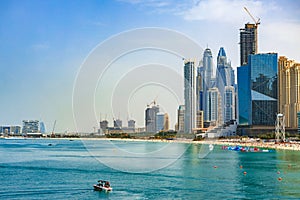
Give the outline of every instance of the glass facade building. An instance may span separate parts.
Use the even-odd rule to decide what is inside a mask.
[[[235,109],[236,108],[232,109],[232,106],[236,106],[234,104],[235,93],[234,88],[233,89],[235,79],[234,75],[234,71],[231,66],[231,63],[227,61],[227,57],[225,51],[223,47],[221,47],[218,54],[217,61],[216,82],[217,87],[219,90],[221,97],[221,107],[224,108],[219,111],[222,112],[223,120],[223,122],[227,122],[231,120],[235,119]],[[229,88],[229,87],[231,88],[229,92]],[[227,89],[228,91],[226,91],[226,87]]]
[[[21,127],[19,126],[13,126],[10,125],[6,126],[0,126],[0,135],[6,135],[4,136],[13,135],[21,135]]]
[[[231,120],[235,119],[235,90],[233,86],[227,86],[225,87],[224,98],[224,113],[224,122],[229,122]]]
[[[261,54],[249,55],[248,60],[248,64],[244,66],[238,68],[238,101],[239,123],[241,125],[259,125],[274,126],[276,118],[277,108],[277,66],[278,66],[276,53],[268,53],[266,54]]]
[[[203,93],[199,95],[201,95],[203,100],[201,101],[202,105],[199,107],[204,109],[204,119],[205,121],[209,121],[209,114],[207,109],[206,109],[208,105],[208,91],[213,85],[213,58],[211,50],[208,48],[206,48],[203,54],[203,65],[201,70],[202,74],[202,87]]]
[[[250,78],[250,71],[248,66],[237,67],[237,74],[238,94],[238,109],[239,117],[238,115],[239,124],[242,125],[249,125],[252,123],[251,106],[251,97]]]
[[[180,105],[177,111],[177,120],[178,128],[178,132],[183,133],[184,131],[184,117],[185,109],[185,105]]]
[[[164,113],[157,113],[156,118],[156,132],[159,132],[164,130]]]
[[[157,126],[156,125],[156,116],[159,111],[159,107],[154,105],[155,106],[149,107],[145,110],[145,122],[146,132],[151,133],[156,133]]]
[[[220,92],[219,94],[218,88],[214,87],[214,88],[209,89],[207,93],[208,98],[207,107],[206,109],[208,114],[208,120],[212,122],[216,122],[219,121],[221,112],[219,110],[221,106],[220,105],[221,101],[220,96]]]
[[[186,61],[184,67],[184,98],[185,102],[184,123],[184,132],[187,133],[192,133],[192,131],[196,126],[196,122],[197,102],[197,97],[196,92],[197,94],[196,87],[197,82],[196,79],[197,73],[194,61]]]

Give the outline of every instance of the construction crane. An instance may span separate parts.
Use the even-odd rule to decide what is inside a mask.
[[[255,24],[257,27],[260,23],[260,18],[257,19],[257,20],[254,18],[246,7],[244,7],[245,10],[249,15],[255,23]]]
[[[158,96],[158,94],[150,104],[147,104],[147,107],[149,107],[153,104],[155,107],[156,105],[156,100]]]

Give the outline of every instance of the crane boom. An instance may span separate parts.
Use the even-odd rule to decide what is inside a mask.
[[[258,20],[255,19],[246,7],[244,7],[245,10],[249,15],[255,23],[255,25],[259,25],[260,23],[260,18],[258,18]]]

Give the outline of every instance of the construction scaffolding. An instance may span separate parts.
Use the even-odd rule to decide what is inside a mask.
[[[276,143],[283,142],[285,142],[285,116],[282,114],[281,113],[277,114],[277,115],[275,127],[275,137]]]

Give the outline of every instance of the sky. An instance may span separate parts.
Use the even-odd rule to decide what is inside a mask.
[[[185,1],[173,0],[104,0],[100,1],[92,0],[83,1],[79,0],[21,0],[0,0],[0,7],[0,88],[1,92],[0,117],[0,125],[22,125],[22,120],[35,119],[44,121],[47,130],[51,132],[55,119],[57,132],[76,131],[78,121],[74,112],[74,92],[78,78],[84,65],[94,50],[106,41],[131,30],[153,27],[175,31],[186,36],[194,41],[202,48],[209,47],[212,51],[215,62],[220,47],[224,47],[228,58],[235,70],[239,65],[239,29],[244,27],[245,23],[253,21],[243,8],[245,5],[255,18],[260,18],[258,48],[260,53],[274,52],[300,62],[300,2],[291,0],[286,1],[210,0],[189,0]],[[182,59],[169,53],[149,49],[130,53],[115,60],[108,70],[117,77],[115,81],[110,76],[99,78],[96,86],[91,86],[95,93],[94,104],[95,119],[91,119],[93,126],[89,123],[82,125],[80,131],[91,132],[98,125],[96,120],[107,118],[112,126],[112,118],[121,118],[123,122],[130,118],[135,119],[138,127],[144,126],[144,111],[147,105],[155,99],[161,106],[161,110],[169,113],[171,121],[171,128],[174,128],[177,106],[183,103],[182,94],[176,95],[170,88],[157,84],[146,84],[138,85],[127,93],[132,94],[123,99],[122,87],[115,89],[119,83],[134,83],[134,79],[140,75],[147,77],[142,69],[150,70],[160,64],[160,69],[170,69],[162,72],[161,76],[168,76],[174,72],[174,76],[180,75],[183,66]],[[118,94],[114,100],[105,100],[107,93],[111,94],[111,90]],[[127,101],[127,108],[119,108],[123,101]],[[197,60],[201,59],[203,52],[195,52],[198,56]],[[136,69],[133,74],[128,73],[132,68]],[[110,50],[119,48],[117,43]],[[84,94],[75,97],[84,99]],[[103,56],[110,51],[102,51]],[[90,117],[82,115],[88,121]],[[172,103],[167,101],[172,98]]]

